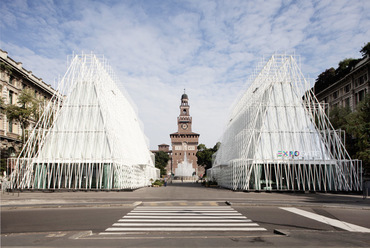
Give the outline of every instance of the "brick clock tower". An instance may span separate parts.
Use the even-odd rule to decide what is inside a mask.
[[[190,107],[188,103],[188,96],[184,93],[181,97],[180,114],[177,118],[178,132],[170,134],[171,141],[172,147],[172,173],[176,174],[177,169],[180,164],[185,164],[190,167],[190,163],[195,174],[199,176],[204,174],[204,167],[198,167],[196,154],[199,138],[199,134],[192,132],[192,118],[189,112]],[[185,157],[187,161],[184,161]]]

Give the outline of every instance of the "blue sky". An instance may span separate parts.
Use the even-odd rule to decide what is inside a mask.
[[[150,149],[156,149],[158,144],[165,143],[170,144],[169,134],[177,130],[176,119],[179,113],[180,98],[184,88],[189,96],[190,113],[193,117],[193,131],[201,134],[200,142],[212,147],[221,136],[232,104],[240,93],[247,88],[246,82],[261,58],[270,56],[275,52],[293,53],[300,55],[303,74],[314,81],[318,74],[330,67],[337,67],[338,62],[346,58],[361,58],[359,51],[363,45],[370,41],[370,1],[366,0],[299,1],[279,0],[254,1],[244,0],[213,1],[201,0],[188,1],[142,0],[125,1],[59,0],[54,1],[40,0],[0,0],[0,49],[7,51],[10,57],[22,63],[24,68],[31,71],[46,82],[56,87],[56,78],[65,74],[67,57],[73,53],[92,52],[105,55],[121,82],[120,88],[125,88],[135,103],[146,134],[150,141]]]

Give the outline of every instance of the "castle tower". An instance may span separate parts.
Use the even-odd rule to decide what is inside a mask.
[[[188,103],[189,99],[187,94],[184,93],[181,97],[180,114],[177,119],[178,132],[170,134],[171,141],[172,147],[172,173],[176,174],[176,170],[179,164],[184,164],[191,165],[193,168],[188,168],[189,174],[191,174],[186,176],[192,176],[194,171],[198,175],[204,174],[204,170],[200,171],[198,168],[196,155],[199,137],[200,135],[196,133],[192,132],[192,118],[190,115],[190,107]],[[187,161],[184,161],[185,157]]]

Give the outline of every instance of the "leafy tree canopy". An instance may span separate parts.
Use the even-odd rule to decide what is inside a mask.
[[[360,51],[360,52],[364,58],[367,54],[368,55],[370,56],[370,42],[368,42],[368,43],[364,45]]]
[[[330,110],[330,121],[335,129],[340,129],[345,130],[346,134],[346,141],[345,145],[348,152],[352,159],[357,159],[362,160],[363,168],[366,175],[370,176],[370,97],[368,93],[365,98],[357,107],[356,111],[351,112],[349,108],[339,107],[335,107]]]
[[[9,120],[15,120],[20,123],[21,127],[23,131],[29,126],[31,117],[38,118],[39,101],[35,98],[33,93],[31,90],[27,89],[23,89],[19,95],[18,98],[17,103],[16,105],[12,104],[8,104],[5,108],[5,112]]]
[[[355,157],[362,160],[364,168],[366,169],[368,174],[370,175],[370,96],[368,93],[365,98],[357,107],[356,111],[349,114],[346,118],[347,123],[348,123],[346,131],[350,133],[355,140],[355,144],[356,152]]]
[[[338,63],[338,68],[336,69],[333,68],[327,69],[318,76],[315,83],[314,88],[315,95],[316,94],[320,92],[347,75],[355,66],[358,62],[359,62],[364,58],[356,59],[350,58],[346,58]],[[360,51],[363,56],[364,57],[370,54],[370,42],[368,42]]]
[[[218,150],[221,143],[219,142],[212,148],[208,148],[203,144],[199,144],[197,148],[198,148],[198,152],[196,154],[198,160],[198,164],[205,167],[206,170],[212,167],[212,158],[214,154]]]
[[[161,176],[164,175],[166,175],[166,167],[170,158],[169,159],[169,155],[165,152],[161,151],[155,153],[155,167],[161,170],[160,171]]]

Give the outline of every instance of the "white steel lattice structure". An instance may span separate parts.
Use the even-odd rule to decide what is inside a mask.
[[[322,106],[318,102],[312,91],[307,91],[309,84],[303,76],[294,56],[280,55],[273,55],[267,62],[263,62],[261,70],[255,77],[250,86],[233,107],[229,122],[222,137],[221,145],[216,155],[212,168],[207,171],[208,177],[214,178],[221,186],[236,190],[279,190],[346,191],[362,189],[362,168],[361,161],[351,160],[340,138],[339,132],[334,131]]]
[[[149,150],[137,116],[127,94],[123,94],[117,87],[118,80],[104,58],[91,54],[71,56],[71,63],[65,75],[60,81],[57,94],[53,96],[41,118],[35,127],[20,156],[16,159],[14,171],[11,175],[11,188],[27,189],[31,188],[38,189],[97,189],[101,190],[122,189],[132,189],[149,185],[151,179],[156,179],[159,175],[159,170],[154,167],[153,161],[154,157]],[[66,99],[60,96],[66,92]]]

